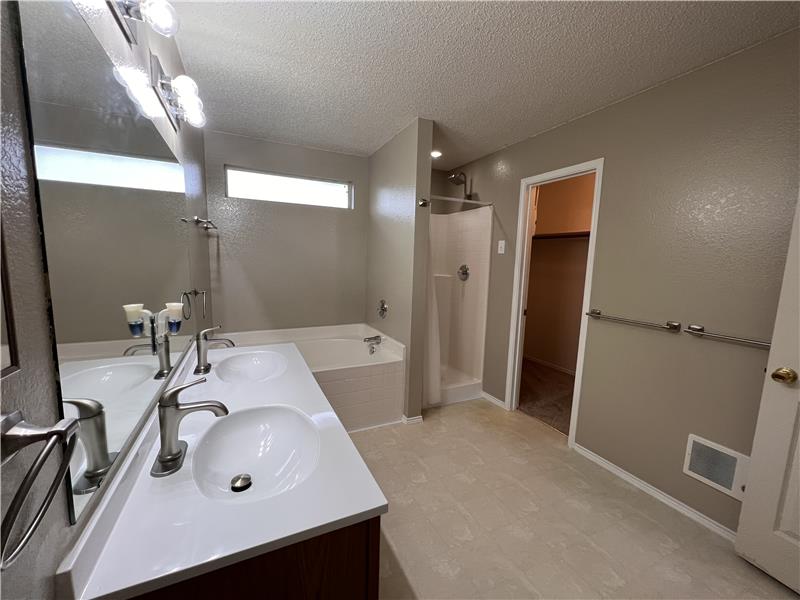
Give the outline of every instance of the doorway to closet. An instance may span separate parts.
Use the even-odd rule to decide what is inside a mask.
[[[523,309],[522,356],[518,402],[518,409],[567,435],[570,427],[578,352],[595,191],[595,172],[529,187],[528,233],[531,237],[527,276],[526,302]]]

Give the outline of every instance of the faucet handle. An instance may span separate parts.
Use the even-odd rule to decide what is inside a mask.
[[[207,339],[206,336],[210,333],[221,328],[221,325],[217,325],[217,326],[205,329],[200,331],[197,335],[197,339],[199,340],[203,339]]]
[[[207,381],[208,380],[204,377],[199,378],[199,379],[176,386],[175,386],[164,391],[160,400],[159,405],[164,406],[172,406],[176,405],[179,394],[184,390]]]

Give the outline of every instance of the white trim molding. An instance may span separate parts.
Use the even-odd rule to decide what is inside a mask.
[[[370,430],[380,428],[396,425],[403,423],[404,422],[400,420],[395,420],[397,421],[393,421],[370,426],[351,430],[346,430],[348,434],[351,434]]]
[[[574,376],[576,371],[554,363],[537,358],[523,355],[523,360],[525,360],[536,363],[554,370],[570,375]]]
[[[511,410],[505,402],[490,394],[485,391],[482,392],[483,399],[484,399],[490,402],[507,410]]]
[[[420,414],[420,416],[410,417],[410,418],[404,415],[402,417],[402,423],[406,425],[411,424],[421,423],[423,422],[423,418]]]
[[[515,257],[514,280],[509,338],[505,403],[507,410],[513,410],[517,408],[521,375],[524,335],[523,328],[523,311],[527,294],[528,266],[531,249],[531,238],[529,234],[530,188],[541,185],[590,173],[595,173],[594,194],[587,261],[574,387],[571,418],[568,440],[569,447],[575,447],[575,436],[581,392],[582,377],[588,321],[586,314],[590,310],[592,277],[595,253],[604,159],[600,158],[522,179],[520,183],[520,190]]]
[[[573,449],[583,456],[663,503],[731,542],[735,541],[736,533],[732,530],[717,522],[689,506],[623,469],[582,446],[577,443],[573,445]]]

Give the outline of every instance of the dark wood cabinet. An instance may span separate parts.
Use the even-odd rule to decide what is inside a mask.
[[[296,543],[145,594],[138,597],[147,600],[205,599],[319,599],[376,600],[378,596],[380,517],[374,518]]]

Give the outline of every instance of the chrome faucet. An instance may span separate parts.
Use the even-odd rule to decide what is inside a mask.
[[[380,345],[382,341],[381,335],[374,335],[376,336],[366,337],[362,340],[369,345],[369,355],[375,354],[377,345]]]
[[[142,344],[137,344],[130,346],[123,351],[123,356],[127,357],[135,355],[138,351],[145,351],[152,352],[152,343],[144,343]]]
[[[117,452],[109,453],[108,448],[104,407],[100,402],[87,398],[64,398],[62,402],[75,406],[78,412],[78,421],[80,425],[78,436],[86,452],[86,468],[82,474],[73,480],[73,493],[78,494],[86,494],[98,489],[103,479],[111,467]]]
[[[188,446],[186,442],[179,439],[179,428],[181,420],[190,413],[201,411],[209,411],[217,417],[227,416],[229,412],[225,405],[217,401],[204,401],[181,404],[177,396],[184,390],[195,385],[206,382],[206,377],[165,390],[159,398],[158,409],[160,437],[160,450],[151,470],[151,477],[163,477],[176,472],[181,468],[187,452]]]
[[[150,315],[150,340],[149,344],[138,344],[130,346],[123,352],[123,356],[131,356],[140,350],[149,349],[152,355],[157,356],[159,361],[159,368],[153,379],[163,379],[171,372],[172,368],[170,360],[170,352],[169,337],[166,333],[160,336],[157,335],[157,319],[155,315]]]
[[[194,371],[194,374],[206,374],[210,372],[211,368],[211,364],[208,362],[207,355],[209,344],[208,334],[216,330],[220,329],[221,325],[202,330],[196,335],[197,366]]]

